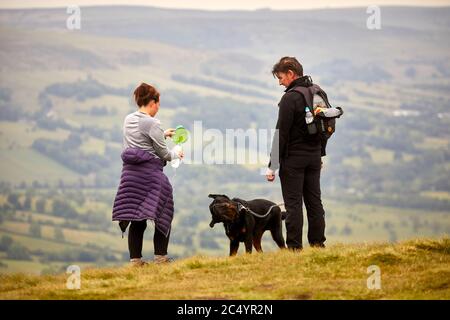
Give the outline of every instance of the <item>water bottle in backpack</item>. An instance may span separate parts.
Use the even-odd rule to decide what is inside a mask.
[[[317,129],[316,125],[314,121],[314,116],[308,106],[305,109],[305,120],[307,125],[307,129],[309,134],[315,134],[317,133]]]

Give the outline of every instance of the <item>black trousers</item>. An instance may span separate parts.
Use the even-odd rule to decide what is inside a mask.
[[[128,243],[130,255],[130,259],[141,258],[142,256],[143,240],[144,232],[147,226],[147,220],[143,220],[141,221],[131,221],[128,237]],[[169,241],[170,232],[167,237],[160,231],[155,227],[154,238],[153,236],[154,252],[155,255],[166,255]]]
[[[320,180],[321,164],[321,158],[320,154],[315,154],[311,155],[290,155],[285,159],[281,159],[280,164],[280,170],[279,174],[281,183],[283,197],[287,214],[285,223],[287,231],[286,243],[288,248],[297,249],[302,249],[303,209],[303,205],[302,200],[304,200],[307,212],[308,226],[308,240],[311,246],[322,246],[326,239],[324,234],[325,230],[325,214],[321,200]]]

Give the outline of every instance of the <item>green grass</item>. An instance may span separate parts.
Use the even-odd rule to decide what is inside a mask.
[[[41,138],[50,139],[54,140],[61,141],[65,139],[69,136],[70,132],[67,130],[58,129],[54,131],[47,130],[39,128],[34,128],[34,125],[32,123],[20,122],[0,121],[0,138],[0,149],[6,149],[13,145],[16,148],[24,148],[29,147],[33,144],[34,140]]]
[[[270,253],[248,255],[244,254],[233,258],[196,256],[165,265],[149,265],[140,269],[128,266],[113,268],[81,269],[81,290],[69,290],[65,287],[67,279],[67,274],[51,276],[36,276],[20,274],[12,275],[2,275],[0,279],[0,299],[450,299],[450,238],[445,238],[438,240],[412,240],[393,245],[384,243],[358,244],[347,245],[337,244],[324,249],[307,248],[301,253],[278,251]],[[381,289],[370,290],[367,286],[368,273],[367,268],[371,265],[377,265],[381,271]]]
[[[28,211],[16,211],[15,217],[19,219],[26,220],[27,220],[30,216],[33,221],[44,222],[51,222],[55,224],[56,225],[61,224],[63,223],[65,219],[61,217],[58,217],[47,214],[39,213]]]
[[[450,192],[440,191],[432,191],[428,192],[424,192],[420,195],[434,199],[443,200],[450,200]]]
[[[8,236],[12,238],[14,242],[16,242],[26,247],[30,250],[44,250],[47,252],[58,252],[72,249],[77,247],[76,245],[72,245],[67,243],[59,243],[52,240],[54,239],[40,239],[25,235],[10,233],[12,232],[5,232],[4,229],[0,229],[0,238],[4,236]]]
[[[107,246],[124,251],[127,249],[127,242],[121,238],[119,228],[116,236],[104,232],[96,231],[90,231],[62,228],[65,239],[65,244],[79,245],[94,244],[101,246]],[[7,221],[2,224],[0,230],[6,233],[14,234],[29,237],[29,232],[30,224],[23,222],[15,222]],[[37,241],[46,241],[55,244],[59,244],[54,239],[54,226],[41,226],[41,230],[42,238],[36,238]],[[32,244],[25,241],[23,244],[28,247]],[[41,249],[47,250],[49,246],[41,247]]]
[[[117,96],[105,95],[100,97],[88,99],[80,102],[75,99],[52,97],[52,101],[54,101],[55,107],[51,110],[58,116],[64,118],[76,127],[83,125],[105,129],[110,129],[115,126],[121,128],[124,117],[128,114],[129,110],[127,98]],[[93,116],[89,114],[90,109],[95,106],[99,107],[104,106],[110,109],[115,108],[117,112],[115,115],[111,115]]]
[[[388,164],[393,162],[394,160],[394,152],[390,150],[386,149],[368,147],[366,148],[370,155],[374,163],[379,164]]]
[[[7,266],[5,269],[4,267],[0,268],[2,274],[15,274],[19,273],[30,274],[35,274],[39,275],[40,273],[41,272],[36,272],[36,270],[42,270],[47,266],[37,261],[22,261],[6,259],[2,259],[1,262]]]
[[[55,161],[37,152],[30,148],[16,148],[12,150],[1,150],[0,157],[0,162],[9,165],[0,167],[0,173],[1,180],[14,183],[19,183],[23,181],[29,183],[36,181],[54,182],[55,183],[62,179],[66,182],[75,182],[79,180],[80,175]]]
[[[347,165],[352,167],[355,168],[361,168],[364,164],[364,162],[362,158],[358,157],[347,157],[342,161],[343,165]]]
[[[345,204],[325,199],[323,202],[326,213],[326,231],[329,243],[344,242],[377,241],[386,241],[390,240],[390,229],[394,230],[398,241],[413,238],[448,236],[450,228],[450,217],[447,211],[432,211],[416,209],[405,209],[383,206],[377,206],[364,204],[360,203],[356,204]],[[346,225],[352,229],[350,235],[343,235],[341,232]],[[332,228],[336,229],[336,233],[332,233]]]
[[[91,138],[85,139],[87,140],[82,142],[84,143],[79,147],[80,152],[91,154],[94,153],[100,154],[104,154],[104,152],[106,145],[106,141],[95,138],[89,137]]]
[[[423,142],[419,143],[416,143],[416,146],[420,148],[427,149],[442,149],[449,148],[449,143],[448,139],[442,138],[429,137],[425,137]]]

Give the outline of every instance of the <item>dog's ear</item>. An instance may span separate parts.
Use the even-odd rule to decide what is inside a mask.
[[[225,195],[221,194],[209,194],[208,197],[211,198],[215,199],[217,197],[224,197],[228,199],[229,201],[229,197]]]

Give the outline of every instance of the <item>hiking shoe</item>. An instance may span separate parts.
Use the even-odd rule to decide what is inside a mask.
[[[131,259],[130,261],[130,265],[133,267],[142,267],[147,265],[149,264],[145,261],[139,258],[135,258],[137,259]]]
[[[154,260],[153,260],[155,264],[159,264],[170,263],[174,261],[174,259],[172,258],[170,258],[166,255],[155,255]]]

